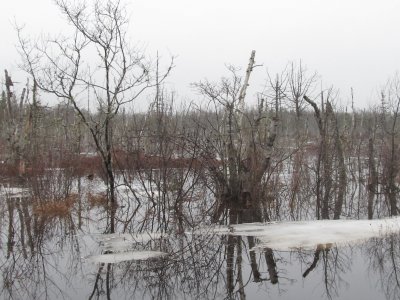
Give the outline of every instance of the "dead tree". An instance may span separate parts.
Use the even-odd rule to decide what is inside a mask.
[[[21,92],[18,100],[13,81],[6,69],[5,71],[5,86],[6,90],[3,94],[3,100],[5,104],[3,115],[4,117],[4,123],[6,134],[6,138],[9,155],[8,159],[9,159],[17,175],[21,178],[25,175],[26,155],[26,150],[28,142],[27,133],[27,126],[29,113],[27,104],[29,99],[29,79],[26,84],[26,85]]]
[[[322,198],[323,180],[321,169],[322,169],[322,163],[325,159],[326,153],[326,147],[325,132],[323,116],[319,108],[316,103],[306,96],[304,96],[304,100],[306,101],[313,107],[316,121],[317,123],[320,136],[318,158],[317,158],[316,181],[316,218],[320,220],[321,214],[323,219],[325,218],[329,218],[328,211],[328,207],[326,202],[322,202]],[[321,213],[321,205],[322,206],[322,215]]]
[[[368,142],[368,172],[369,170],[368,179],[368,200],[367,207],[368,215],[368,219],[373,219],[373,206],[375,197],[377,192],[378,184],[378,177],[375,160],[375,149],[374,145],[375,141],[375,133],[372,129],[372,126],[369,126],[368,131],[369,135]]]
[[[307,170],[307,163],[305,160],[305,150],[309,139],[305,125],[301,117],[305,108],[307,103],[303,98],[304,95],[312,93],[314,89],[317,76],[316,72],[310,74],[300,61],[298,64],[292,62],[289,66],[287,78],[288,82],[287,101],[290,109],[294,109],[295,113],[294,127],[289,135],[294,133],[295,151],[292,158],[293,160],[293,175],[291,178],[291,193],[289,202],[290,212],[293,219],[295,219],[295,207],[299,208],[301,205],[301,187],[305,177],[306,177],[305,170]]]
[[[397,198],[399,191],[396,180],[399,172],[398,152],[399,148],[398,133],[398,120],[400,113],[400,78],[396,77],[389,81],[386,87],[381,93],[382,99],[382,112],[381,125],[384,138],[384,157],[385,155],[384,166],[385,169],[383,173],[382,183],[384,192],[388,200],[389,213],[392,217],[398,215]]]
[[[217,194],[217,202],[213,220],[218,221],[225,211],[229,210],[230,223],[260,221],[262,217],[260,212],[259,205],[262,180],[265,173],[270,166],[275,142],[277,135],[278,119],[278,107],[282,96],[279,78],[275,84],[274,106],[273,115],[268,125],[268,112],[264,99],[260,102],[255,118],[251,118],[244,110],[244,102],[250,75],[255,66],[255,52],[252,51],[243,84],[234,67],[229,68],[232,74],[232,79],[223,78],[220,84],[214,84],[206,81],[193,85],[210,100],[210,104],[214,106],[216,122],[207,124],[211,129],[214,140],[207,143],[208,147],[206,151],[211,158],[216,154],[220,157],[221,166],[209,165],[209,171],[216,184]]]
[[[334,141],[338,164],[338,186],[337,197],[335,202],[334,211],[334,219],[339,219],[341,214],[346,190],[346,168],[344,160],[344,155],[342,143],[341,138],[339,132],[339,127],[338,122],[333,110],[331,103],[327,100],[326,106],[327,114],[329,114],[331,118],[334,132]]]
[[[335,154],[336,156],[338,168],[337,196],[334,207],[334,219],[338,219],[341,213],[345,195],[346,187],[346,167],[344,161],[344,155],[342,143],[339,131],[339,126],[331,104],[328,98],[325,102],[322,94],[322,107],[325,103],[325,110],[321,111],[315,102],[306,96],[304,96],[304,100],[308,102],[313,107],[315,116],[318,126],[320,138],[319,154],[317,160],[316,197],[316,214],[317,218],[329,219],[329,214],[330,200],[332,196],[333,188],[333,159]],[[328,130],[333,127],[333,133]]]

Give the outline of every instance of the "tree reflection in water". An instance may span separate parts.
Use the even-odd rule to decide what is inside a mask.
[[[3,249],[6,240],[6,250],[0,256],[0,267],[3,277],[1,293],[2,297],[13,299],[51,299],[65,294],[64,286],[69,284],[75,271],[81,267],[79,245],[75,231],[74,223],[71,216],[60,218],[32,214],[32,204],[26,199],[7,199],[6,213],[2,212],[1,227],[1,245]],[[63,262],[68,261],[68,266]],[[61,279],[63,285],[59,285]]]
[[[94,223],[84,221],[81,230],[77,230],[80,218],[75,210],[64,216],[47,216],[35,213],[31,204],[24,199],[14,201],[7,201],[5,208],[1,213],[1,243],[0,266],[2,277],[0,298],[9,299],[129,299],[133,298],[154,299],[231,299],[284,298],[292,292],[309,294],[309,299],[330,298],[340,298],[352,284],[351,276],[353,260],[361,255],[369,258],[369,274],[372,282],[380,285],[387,299],[397,299],[400,291],[399,267],[400,261],[400,241],[397,235],[373,239],[359,246],[337,248],[333,245],[320,245],[313,251],[275,251],[269,248],[257,249],[257,238],[251,237],[227,235],[171,233],[160,239],[154,239],[142,244],[132,244],[133,250],[154,250],[166,252],[167,256],[140,261],[126,261],[114,264],[106,263],[97,264],[85,259],[99,246],[87,233],[94,229]]]
[[[366,243],[365,252],[367,257],[369,257],[369,266],[371,272],[379,271],[379,282],[375,283],[380,285],[387,299],[399,299],[400,295],[400,236],[395,234],[380,239],[376,238],[372,239]]]
[[[346,273],[350,269],[351,265],[351,258],[347,257],[345,251],[339,251],[339,249],[335,247],[332,247],[332,244],[328,244],[324,245],[320,244],[317,247],[313,255],[312,261],[302,275],[304,279],[313,271],[314,271],[320,263],[322,269],[319,271],[322,275],[323,284],[325,289],[326,295],[327,298],[332,299],[332,297],[338,297],[340,294],[340,288],[341,284],[346,283],[343,279],[341,275]]]

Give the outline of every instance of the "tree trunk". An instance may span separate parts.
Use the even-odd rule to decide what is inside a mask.
[[[367,205],[368,209],[368,219],[372,219],[373,217],[373,204],[377,189],[378,180],[376,168],[375,164],[374,147],[374,139],[372,135],[372,130],[369,130],[368,152],[369,168],[368,192],[368,201]]]
[[[327,101],[326,108],[327,113],[330,117],[332,121],[334,128],[334,140],[338,163],[338,171],[339,175],[338,190],[337,198],[335,203],[334,212],[334,219],[339,219],[341,214],[345,195],[346,187],[346,170],[343,151],[342,142],[340,138],[339,129],[338,123],[332,107],[329,101]]]

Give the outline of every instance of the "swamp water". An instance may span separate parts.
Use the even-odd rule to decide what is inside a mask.
[[[30,236],[20,231],[12,231],[12,238],[7,234],[8,224],[2,224],[1,255],[1,265],[2,277],[0,298],[5,299],[328,299],[397,299],[400,295],[400,285],[398,275],[400,271],[400,236],[396,232],[400,223],[400,219],[386,219],[369,226],[367,221],[354,221],[292,222],[265,224],[243,224],[230,227],[202,228],[197,231],[171,235],[150,233],[134,234],[104,234],[75,229],[72,218],[60,220],[53,219],[49,224],[42,224],[42,235]],[[365,226],[363,239],[354,239],[354,232],[360,231]],[[284,235],[297,225],[294,235]],[[91,224],[86,228],[94,231],[95,227]]]
[[[167,233],[160,227],[154,226],[159,230],[150,230],[153,225],[149,216],[139,210],[136,216],[144,218],[139,222],[130,219],[131,211],[137,208],[120,198],[120,207],[117,215],[118,233],[106,233],[109,221],[106,208],[99,206],[91,207],[84,203],[76,203],[65,211],[53,203],[45,208],[33,204],[26,190],[13,189],[2,195],[3,206],[0,212],[0,267],[2,276],[0,286],[0,299],[375,299],[398,299],[400,295],[400,218],[373,220],[342,220],[256,223],[227,226],[197,226],[184,232],[172,229]],[[202,204],[194,204],[199,212],[203,208]]]

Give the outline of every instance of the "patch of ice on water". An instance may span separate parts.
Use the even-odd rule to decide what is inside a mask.
[[[236,225],[216,227],[212,232],[220,234],[227,234],[241,236],[255,236],[258,240],[257,244],[253,249],[271,248],[277,250],[304,249],[306,250],[331,244],[341,245],[358,243],[374,237],[380,237],[389,234],[400,232],[400,218],[386,218],[388,219],[362,220],[328,220],[306,221],[282,222],[269,223],[265,224],[259,223],[240,224]]]
[[[168,254],[164,252],[154,251],[131,251],[127,252],[112,253],[97,255],[89,257],[88,258],[89,261],[96,263],[117,263],[125,261],[138,260],[148,260],[148,259],[161,257],[166,255]]]
[[[92,236],[99,244],[99,249],[108,254],[93,255],[88,257],[88,260],[93,262],[108,263],[115,263],[132,260],[143,260],[157,257],[168,254],[167,253],[156,251],[139,251],[134,249],[138,244],[143,245],[150,241],[162,238],[162,233],[158,233],[148,232],[150,233],[137,234],[123,233],[101,234],[93,234]]]

